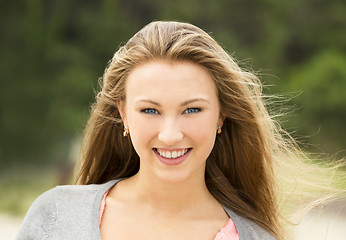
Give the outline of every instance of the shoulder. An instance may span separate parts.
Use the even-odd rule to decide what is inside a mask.
[[[103,184],[77,185],[72,185],[58,186],[54,188],[43,194],[44,195],[48,195],[45,197],[55,199],[55,201],[62,203],[67,202],[65,203],[71,202],[71,200],[79,199],[91,200],[93,196],[94,197],[99,196],[97,195],[102,195],[112,186],[118,181],[114,180]]]
[[[242,227],[244,230],[244,236],[248,236],[244,239],[252,239],[271,240],[275,240],[275,238],[266,230],[257,224],[250,220],[245,218],[241,218]]]
[[[250,220],[235,213],[226,207],[225,209],[228,214],[232,219],[235,225],[240,238],[240,239],[259,240],[275,240],[275,239],[272,234],[271,234],[266,230],[257,224]]]
[[[44,212],[51,212],[55,209],[60,208],[65,205],[66,206],[78,204],[78,205],[92,203],[95,197],[99,195],[102,196],[109,188],[115,184],[116,180],[115,180],[102,184],[80,185],[72,185],[58,186],[43,193],[35,200],[30,208],[28,214],[30,211],[43,210],[47,210]]]
[[[103,184],[81,185],[74,185],[58,186],[43,193],[33,202],[24,219],[21,226],[16,239],[49,239],[51,235],[53,235],[55,230],[63,227],[63,225],[73,226],[75,224],[85,223],[85,226],[92,226],[92,217],[93,213],[97,214],[99,203],[101,200],[104,193],[118,181],[114,180]]]
[[[56,192],[56,187],[42,194],[34,201],[26,215],[23,221],[20,229],[16,238],[17,240],[26,239],[46,239],[50,234],[54,228],[56,222],[57,216],[57,212],[55,200]]]

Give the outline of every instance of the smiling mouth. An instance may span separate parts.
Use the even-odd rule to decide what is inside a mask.
[[[170,151],[161,150],[156,148],[154,148],[154,152],[155,151],[162,157],[169,159],[175,159],[183,156],[189,152],[192,148],[188,148],[180,150]]]

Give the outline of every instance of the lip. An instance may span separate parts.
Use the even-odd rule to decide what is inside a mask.
[[[170,159],[162,157],[154,148],[153,150],[156,156],[160,162],[166,165],[172,166],[180,164],[185,161],[188,157],[192,149],[193,148],[189,148],[187,153],[186,153],[182,156],[178,157],[174,159]]]

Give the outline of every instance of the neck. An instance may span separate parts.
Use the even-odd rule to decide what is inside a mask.
[[[133,185],[133,193],[135,198],[141,202],[154,209],[169,213],[175,213],[198,208],[202,206],[206,203],[216,201],[207,189],[203,176],[199,178],[193,177],[180,182],[164,182],[152,177],[139,173],[129,179],[129,184]]]

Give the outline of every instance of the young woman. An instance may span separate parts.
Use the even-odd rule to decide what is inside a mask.
[[[201,240],[262,239],[283,239],[276,199],[273,169],[274,159],[285,148],[278,128],[267,112],[261,97],[261,86],[257,77],[240,69],[231,57],[205,32],[191,24],[175,22],[152,22],[137,33],[122,47],[115,54],[104,74],[102,85],[85,132],[82,165],[79,175],[80,186],[59,186],[41,195],[32,205],[16,239],[197,239]]]

